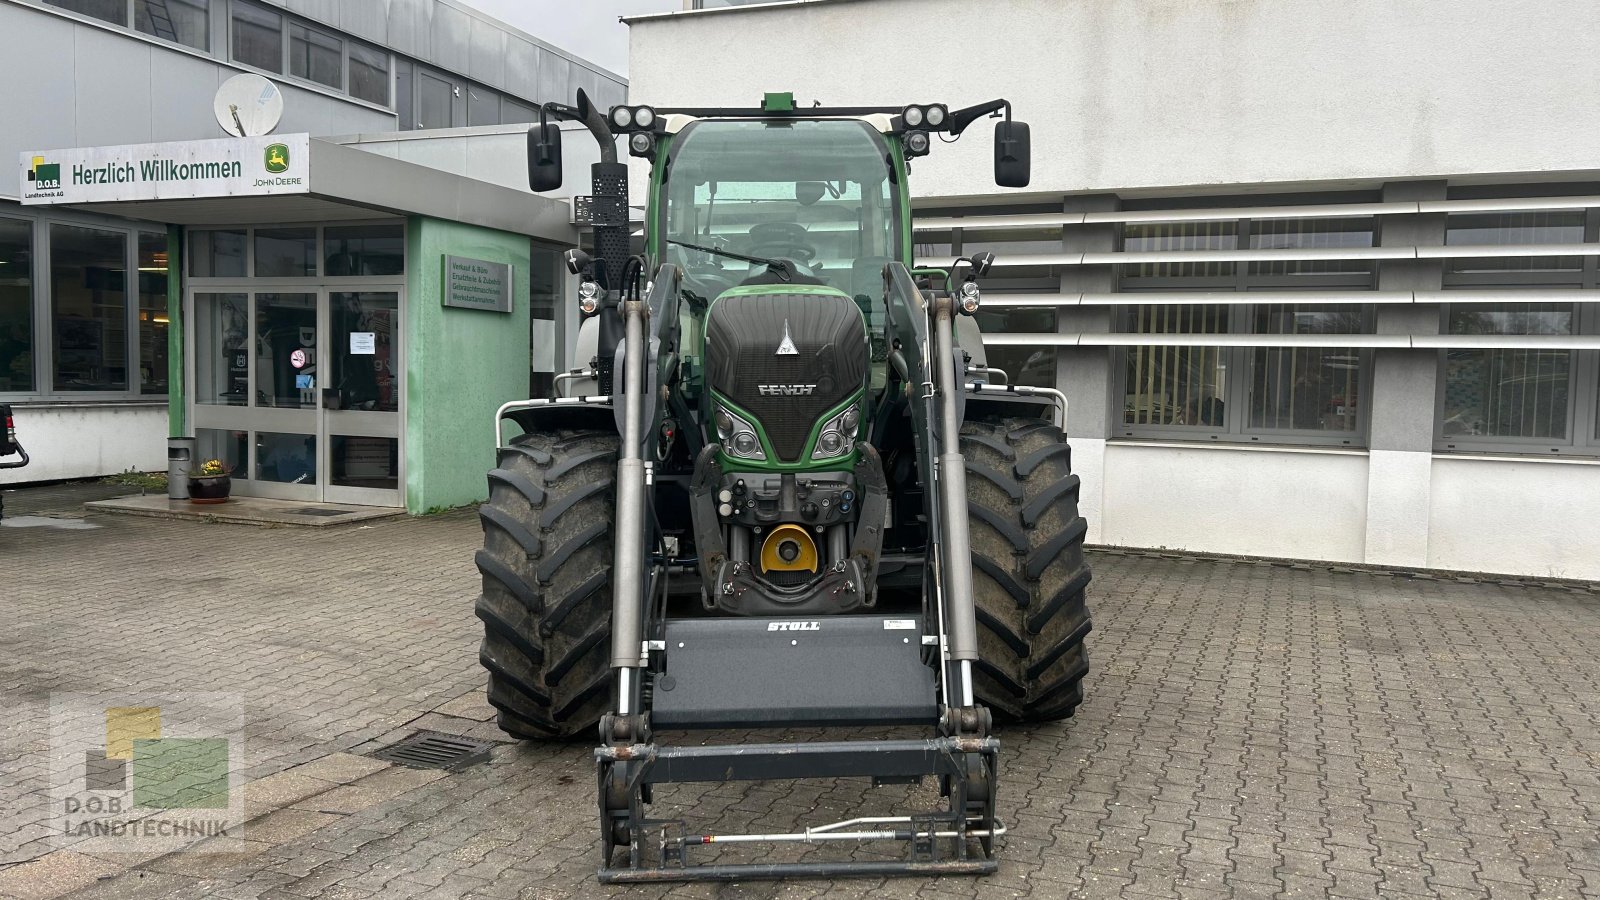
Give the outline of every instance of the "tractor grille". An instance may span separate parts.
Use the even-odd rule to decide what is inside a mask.
[[[855,302],[839,293],[810,293],[747,294],[723,298],[713,304],[706,323],[706,361],[708,381],[712,388],[757,418],[780,460],[798,462],[817,418],[862,388],[868,375],[869,355],[863,318]],[[786,334],[796,353],[777,354]],[[810,386],[807,393],[782,393],[789,386]],[[761,386],[777,387],[777,392],[764,392]]]

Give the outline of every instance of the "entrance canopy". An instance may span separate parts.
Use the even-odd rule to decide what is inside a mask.
[[[299,134],[57,150],[25,151],[20,158],[23,205],[56,205],[155,222],[188,225],[233,225],[328,222],[390,215],[421,215],[501,230],[573,245],[579,240],[567,203],[450,172]]]

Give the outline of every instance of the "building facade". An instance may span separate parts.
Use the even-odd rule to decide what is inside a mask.
[[[1033,183],[1023,191],[994,188],[984,127],[914,163],[918,257],[932,263],[984,249],[999,253],[981,314],[990,361],[1021,382],[1058,387],[1070,397],[1069,431],[1093,543],[1552,577],[1600,578],[1600,159],[1600,111],[1587,97],[1600,67],[1588,36],[1600,31],[1600,9],[1584,2],[1431,4],[1126,0],[1013,0],[984,4],[980,22],[963,0],[817,0],[749,5],[693,0],[683,12],[631,19],[630,102],[674,106],[753,105],[769,89],[832,105],[969,104],[1004,96],[1033,128]],[[682,54],[690,46],[718,46],[718,54]]]
[[[495,405],[547,384],[560,352],[557,296],[566,288],[558,253],[579,240],[566,204],[526,194],[521,137],[539,104],[585,91],[603,105],[623,100],[623,79],[449,0],[0,0],[0,180],[0,403],[10,403],[33,463],[0,475],[1,484],[164,469],[166,437],[194,435],[204,456],[231,464],[242,494],[408,506],[413,512],[474,500],[492,455],[487,423]],[[262,74],[282,92],[285,112],[275,134],[306,169],[306,188],[295,195],[169,199],[130,194],[105,202],[22,203],[38,166],[71,148],[96,148],[111,160],[189,153],[225,135],[213,114],[213,97],[222,81],[241,73]],[[510,311],[485,312],[446,305],[446,256],[505,266]],[[483,436],[458,453],[446,437],[469,428]]]

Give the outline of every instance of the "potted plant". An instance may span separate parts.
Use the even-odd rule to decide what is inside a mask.
[[[204,462],[196,469],[190,472],[188,482],[191,503],[202,504],[216,504],[225,502],[231,493],[231,469],[218,459],[212,459]]]

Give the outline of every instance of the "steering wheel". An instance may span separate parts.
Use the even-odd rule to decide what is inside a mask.
[[[803,263],[808,262],[816,255],[816,249],[808,241],[809,234],[804,226],[797,223],[774,222],[757,224],[749,230],[750,242],[749,255],[771,258],[791,258]]]

